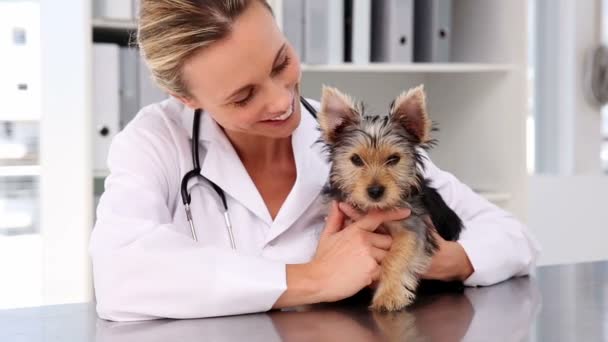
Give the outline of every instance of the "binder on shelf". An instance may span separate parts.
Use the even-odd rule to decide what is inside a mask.
[[[357,64],[369,64],[371,57],[371,12],[372,0],[346,0],[345,6],[346,20],[345,30],[346,38],[345,44],[348,46],[345,50],[345,61]]]
[[[139,69],[138,73],[139,77],[139,109],[140,109],[148,105],[162,101],[169,97],[168,95],[161,90],[155,83],[152,78],[152,76],[144,60],[141,57],[139,60]]]
[[[107,168],[106,162],[109,149],[112,139],[119,130],[120,106],[120,100],[118,90],[120,86],[120,49],[118,45],[112,44],[100,44],[93,44],[93,97],[92,101],[93,107],[93,142],[94,146],[93,163],[94,170],[103,170]]]
[[[344,62],[344,0],[306,0],[305,5],[304,62],[310,64],[340,64]]]
[[[128,48],[122,47],[120,51],[120,128],[123,129],[133,118],[140,109],[139,92],[139,51],[135,48]]]
[[[137,20],[139,19],[140,7],[140,1],[142,0],[131,0],[133,1],[132,5],[133,11],[133,18]]]
[[[93,0],[93,17],[97,18],[115,20],[131,20],[134,18],[133,11],[133,1],[125,0]]]
[[[419,62],[450,62],[452,11],[452,0],[415,0],[414,9],[415,17],[414,32],[415,36],[414,41],[414,61]]]
[[[414,37],[413,33],[414,23],[413,17],[414,11],[413,0],[374,0],[372,3],[372,62],[406,63],[413,62],[413,45]]]
[[[304,50],[304,20],[305,0],[283,0],[280,9],[282,10],[282,14],[280,17],[282,21],[282,25],[280,25],[285,36],[292,46],[300,58],[302,58]]]

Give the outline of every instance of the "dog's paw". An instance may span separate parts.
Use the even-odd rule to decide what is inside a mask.
[[[416,295],[403,286],[396,286],[394,287],[380,287],[374,295],[370,309],[377,311],[398,311],[403,309],[414,301]]]

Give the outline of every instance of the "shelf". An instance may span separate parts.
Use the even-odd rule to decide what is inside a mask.
[[[40,165],[20,165],[18,166],[0,166],[0,177],[10,177],[31,176],[40,176]]]
[[[515,70],[515,66],[511,64],[463,63],[409,63],[403,64],[381,63],[360,64],[344,63],[345,64],[325,65],[312,65],[302,64],[302,70],[305,72],[349,72],[372,73],[502,73]]]
[[[135,31],[137,28],[137,22],[133,20],[122,20],[106,19],[96,18],[92,20],[94,30],[95,29],[110,30],[118,30]]]

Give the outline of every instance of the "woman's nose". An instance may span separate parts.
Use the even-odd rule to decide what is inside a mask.
[[[294,102],[293,98],[295,96],[293,88],[288,87],[287,88],[285,84],[278,81],[273,81],[271,85],[271,90],[269,93],[269,110],[271,113],[282,114],[288,111]]]

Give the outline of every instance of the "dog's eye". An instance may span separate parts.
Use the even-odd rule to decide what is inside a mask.
[[[396,165],[400,160],[400,157],[397,155],[392,155],[387,159],[386,164],[390,166]]]
[[[352,163],[356,166],[360,167],[364,165],[364,164],[361,158],[356,154],[354,154],[350,159]]]

